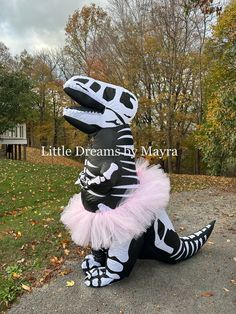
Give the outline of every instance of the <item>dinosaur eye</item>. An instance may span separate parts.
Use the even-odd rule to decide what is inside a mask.
[[[95,92],[96,92],[100,90],[101,86],[101,84],[100,86],[97,82],[93,82],[91,86],[89,87]]]
[[[131,99],[131,98],[135,100],[135,98],[130,94],[126,92],[123,92],[120,99],[120,102],[126,106],[127,108],[132,109],[133,109],[133,105],[130,99]]]
[[[103,98],[108,101],[111,101],[115,96],[115,89],[110,87],[106,87],[103,94]]]
[[[73,81],[77,81],[85,84],[86,83],[90,80],[83,78],[78,78]]]

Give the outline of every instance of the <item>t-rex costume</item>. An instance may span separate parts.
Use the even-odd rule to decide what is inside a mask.
[[[64,84],[64,91],[81,106],[64,108],[64,117],[72,125],[78,129],[90,135],[90,153],[85,162],[84,169],[81,173],[77,182],[81,187],[81,193],[73,196],[68,205],[62,213],[61,220],[71,232],[72,238],[75,243],[82,246],[91,245],[93,251],[83,260],[82,267],[86,275],[85,282],[87,286],[99,287],[104,286],[120,280],[129,275],[137,259],[155,259],[170,263],[176,263],[184,260],[194,255],[204,244],[212,232],[215,220],[199,231],[187,237],[179,237],[174,228],[165,210],[169,200],[170,185],[168,178],[158,166],[149,166],[147,161],[141,159],[135,162],[133,151],[133,139],[129,124],[136,114],[138,103],[136,97],[130,92],[124,88],[83,76],[74,76]]]

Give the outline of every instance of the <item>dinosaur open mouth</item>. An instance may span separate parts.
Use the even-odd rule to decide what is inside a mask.
[[[102,114],[104,112],[105,108],[106,107],[88,95],[80,91],[72,89],[73,88],[67,87],[63,89],[66,93],[68,95],[77,103],[81,106],[74,106],[69,108],[74,109],[75,109],[79,111],[87,112],[88,113],[98,113]]]

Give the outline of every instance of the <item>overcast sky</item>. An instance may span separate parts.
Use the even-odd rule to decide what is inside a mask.
[[[30,52],[45,48],[62,47],[64,42],[64,29],[69,16],[77,9],[81,8],[85,4],[95,3],[105,7],[106,0],[35,0],[0,0],[0,39],[10,50],[13,55],[20,53],[23,49],[27,49]]]

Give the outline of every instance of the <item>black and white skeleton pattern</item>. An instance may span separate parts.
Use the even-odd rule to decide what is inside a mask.
[[[109,215],[116,211],[124,200],[128,202],[141,185],[134,157],[133,137],[129,125],[136,113],[138,106],[137,98],[130,92],[124,88],[83,76],[75,76],[65,83],[64,90],[79,106],[65,108],[64,113],[65,119],[76,128],[88,134],[90,138],[90,149],[98,152],[103,152],[103,155],[91,154],[86,158],[84,168],[76,182],[81,188],[81,201],[85,210],[81,215],[94,215],[98,213],[103,215],[104,219],[108,219],[109,225]],[[84,260],[81,266],[86,275],[85,282],[86,286],[101,287],[120,280],[129,275],[137,259],[155,259],[170,263],[176,263],[184,260],[196,254],[210,236],[214,226],[214,221],[199,231],[187,237],[179,237],[174,228],[164,208],[162,208],[150,222],[144,232],[140,233],[138,237],[128,238],[121,242],[116,239],[109,239],[109,247],[92,248],[92,252]],[[79,228],[70,216],[68,209],[62,215],[62,222],[72,229]],[[104,233],[102,229],[93,231],[91,226],[92,232]],[[67,223],[69,217],[72,223]],[[94,224],[93,229],[99,228]],[[80,243],[80,240],[74,242]]]
[[[133,141],[130,129],[128,125],[125,125],[114,128],[102,129],[93,136],[91,140],[91,149],[93,148],[112,156],[107,156],[105,160],[96,156],[90,156],[85,161],[84,171],[80,175],[77,183],[82,186],[82,200],[85,208],[90,211],[95,211],[97,210],[104,211],[115,208],[122,198],[126,197],[125,193],[128,189],[132,189],[136,188],[139,181],[137,176],[133,152]]]

